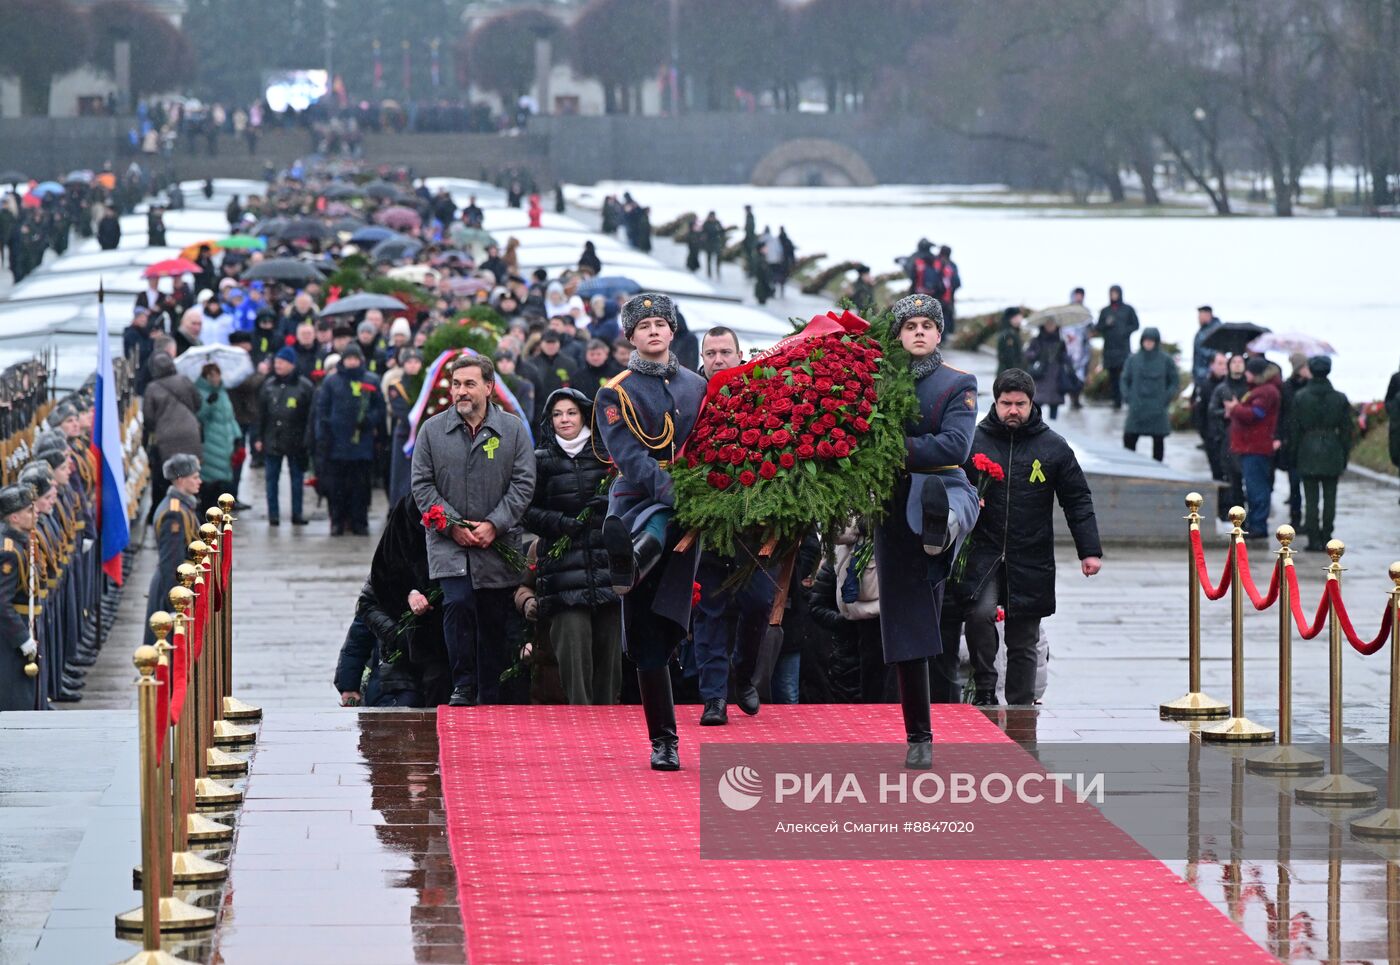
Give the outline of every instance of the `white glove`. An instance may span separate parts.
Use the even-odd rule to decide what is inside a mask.
[[[88,552],[94,544],[94,539],[85,537],[82,542],[82,552]]]
[[[30,638],[23,643],[20,648],[21,655],[28,661],[32,661],[38,653],[38,645],[36,640]]]

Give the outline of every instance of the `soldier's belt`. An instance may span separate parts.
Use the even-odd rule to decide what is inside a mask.
[[[27,616],[31,615],[31,607],[27,604],[14,604],[15,610],[21,615]],[[32,615],[39,615],[42,611],[43,607],[39,604],[35,604],[32,609]]]
[[[656,460],[657,465],[661,468],[668,468],[671,464],[672,460]],[[625,477],[623,473],[619,470],[618,473],[618,479],[624,479]]]

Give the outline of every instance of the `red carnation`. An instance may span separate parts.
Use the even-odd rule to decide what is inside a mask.
[[[759,471],[760,477],[766,480],[771,479],[777,474],[777,466],[770,461],[765,460],[761,465]]]
[[[819,459],[830,459],[834,457],[835,451],[832,445],[828,442],[824,440],[816,446],[816,454]]]
[[[757,478],[754,472],[749,470],[743,470],[738,477],[740,483],[745,487],[749,487],[753,486]]]
[[[779,458],[779,462],[782,468],[787,469],[793,468],[796,460],[792,452],[783,452]]]
[[[811,460],[816,452],[811,444],[805,443],[798,447],[796,454],[798,458],[805,460]]]

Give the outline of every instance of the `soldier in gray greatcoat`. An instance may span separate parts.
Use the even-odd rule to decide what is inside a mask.
[[[622,307],[620,318],[627,339],[636,346],[626,370],[598,390],[594,407],[595,439],[601,438],[619,475],[612,487],[602,537],[608,553],[613,587],[622,597],[623,647],[638,667],[638,682],[652,750],[650,764],[655,770],[679,770],[678,741],[669,667],[671,656],[688,631],[699,548],[697,539],[683,555],[672,552],[681,534],[670,524],[675,507],[672,481],[667,469],[691,433],[705,396],[706,383],[697,373],[681,367],[670,348],[678,326],[675,304],[668,296],[646,292],[635,295]]]
[[[149,626],[149,618],[153,613],[169,609],[168,593],[178,582],[177,567],[188,559],[188,545],[199,538],[198,496],[202,482],[199,459],[190,454],[179,454],[166,459],[161,471],[170,485],[162,506],[156,510],[154,527],[158,551],[158,561],[149,584],[145,643],[154,645],[155,637]]]
[[[29,540],[35,521],[32,490],[27,485],[12,485],[0,489],[0,519],[4,520],[0,532],[0,711],[17,710],[34,710],[37,706],[37,681],[24,674],[25,665],[36,658],[38,648],[29,631]]]
[[[944,587],[962,541],[975,525],[979,512],[978,497],[961,466],[970,456],[977,411],[976,377],[944,364],[938,349],[944,328],[941,306],[934,296],[918,293],[904,297],[892,307],[901,344],[910,354],[919,409],[917,417],[905,427],[907,455],[905,470],[898,478],[887,512],[876,531],[874,548],[880,592],[880,622],[885,662],[896,665],[908,745],[905,767],[928,770],[932,765],[929,660],[943,652],[939,632]]]

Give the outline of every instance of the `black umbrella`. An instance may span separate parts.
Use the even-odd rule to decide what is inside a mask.
[[[365,226],[365,222],[361,219],[353,216],[343,216],[332,221],[330,226],[334,231],[352,234]]]
[[[393,311],[402,311],[407,307],[403,302],[391,296],[366,292],[361,292],[326,304],[320,314],[326,316],[353,314],[371,309],[377,309]]]
[[[299,218],[288,221],[276,235],[283,239],[326,239],[332,234],[331,229],[324,223],[318,220],[310,218]]]
[[[280,217],[274,217],[257,222],[248,232],[252,236],[280,237],[282,229],[288,224],[288,219]]]
[[[0,184],[9,184],[13,185],[22,183],[26,183],[30,180],[29,176],[15,170],[7,170],[0,173]]]
[[[1248,344],[1260,335],[1271,331],[1266,327],[1248,322],[1224,322],[1206,338],[1202,346],[1206,348],[1231,354],[1243,354]]]
[[[376,180],[364,186],[363,192],[366,196],[376,199],[398,199],[401,195],[400,189],[394,184],[381,180]]]
[[[262,261],[248,269],[243,276],[246,280],[269,280],[296,283],[318,282],[324,280],[321,273],[314,265],[292,258],[275,258]]]
[[[385,262],[397,260],[403,258],[410,258],[423,248],[423,243],[408,237],[393,237],[384,240],[375,245],[371,252],[372,257],[375,262]]]
[[[361,196],[361,191],[351,185],[340,183],[334,183],[329,185],[320,192],[321,196],[329,200],[339,200]]]

